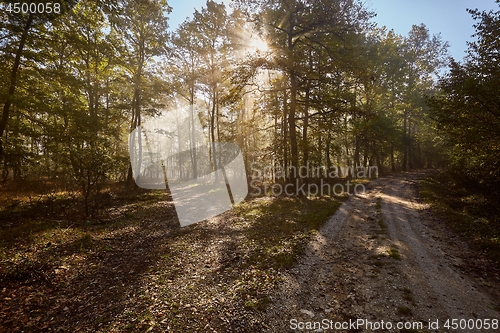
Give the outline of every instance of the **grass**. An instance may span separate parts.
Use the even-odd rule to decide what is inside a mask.
[[[397,248],[393,246],[387,251],[387,252],[390,257],[394,259],[399,260],[401,259],[401,256]]]
[[[441,173],[436,173],[420,182],[420,193],[425,202],[429,204],[434,212],[451,230],[469,243],[475,249],[486,254],[487,257],[497,263],[500,263],[500,211],[498,205],[498,198],[491,198],[487,196],[478,189],[466,188],[447,174]]]
[[[253,310],[265,310],[265,309],[270,302],[271,304],[271,299],[267,296],[255,300],[251,300],[246,302],[245,304],[245,308]]]
[[[235,216],[249,220],[253,220],[245,232],[247,245],[250,249],[250,263],[260,268],[267,268],[272,267],[276,269],[287,268],[293,265],[296,257],[303,252],[305,243],[315,234],[326,221],[328,217],[336,211],[342,202],[342,198],[329,197],[297,198],[288,197],[272,198],[267,197],[243,202],[234,208]]]

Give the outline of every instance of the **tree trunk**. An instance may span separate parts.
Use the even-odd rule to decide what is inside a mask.
[[[210,128],[211,142],[212,150],[213,170],[215,173],[215,181],[218,181],[218,173],[216,172],[218,168],[217,159],[217,155],[215,141],[215,124],[216,102],[217,104],[216,97],[215,87],[212,93],[212,106],[210,120]]]
[[[23,31],[17,51],[11,73],[10,82],[7,98],[5,102],[2,114],[2,118],[0,120],[0,158],[4,155],[3,147],[3,138],[9,117],[10,109],[16,88],[18,71],[20,64],[21,57],[27,38],[30,29],[34,18],[34,13],[30,13],[27,21],[23,29]]]
[[[396,172],[396,170],[394,158],[394,143],[391,143],[391,170],[392,172]]]
[[[361,136],[357,135],[355,137],[355,145],[354,160],[354,167],[355,169],[360,166],[360,159],[359,161],[360,153],[360,137]]]
[[[141,101],[142,73],[142,69],[144,62],[144,50],[141,46],[140,53],[139,61],[134,84],[134,95],[132,109],[132,118],[130,131],[132,131],[141,125]],[[142,135],[139,131],[137,136],[139,150],[138,154],[137,173],[139,176],[140,172],[140,167],[142,163]],[[127,179],[127,183],[128,187],[136,188],[137,184],[133,180],[132,167],[130,163]]]
[[[288,96],[287,91],[288,90],[284,89],[283,112],[282,130],[283,134],[283,165],[284,169],[285,181],[289,181],[288,165],[289,167],[288,160]]]
[[[21,167],[21,158],[22,156],[20,147],[16,143],[15,151],[14,149],[15,155],[12,159],[13,165],[13,178],[14,180],[18,180],[22,178]],[[16,112],[16,115],[14,123],[12,137],[16,142],[19,136],[20,120],[20,112]],[[47,172],[47,176],[51,177],[50,176],[50,168],[48,168]],[[46,152],[44,152],[45,156]]]
[[[291,174],[291,182],[294,183],[297,178],[298,168],[298,149],[297,142],[296,119],[295,121],[297,102],[297,80],[295,70],[294,47],[294,40],[293,40],[295,24],[294,14],[292,13],[289,17],[289,22],[287,34],[288,59],[289,65],[288,71],[290,84],[290,103],[288,117],[290,136],[291,165],[293,171]]]
[[[331,131],[328,131],[327,133],[326,146],[326,158],[327,168],[328,172],[329,172],[332,165],[330,153],[331,137]]]
[[[403,157],[402,170],[405,171],[407,170],[407,111],[405,110],[403,114]]]
[[[377,149],[375,152],[375,156],[377,167],[377,169],[379,173],[382,172],[382,165],[379,152],[378,151]],[[376,176],[378,177],[378,173]]]
[[[296,113],[296,104],[297,84],[295,74],[293,70],[290,76],[291,94],[290,103],[289,116],[288,114],[290,137],[291,163],[292,168],[293,172],[291,173],[292,177],[291,180],[293,184],[297,178],[298,168],[298,155],[297,136],[295,115]]]
[[[363,158],[363,166],[365,169],[366,170],[368,162],[368,157],[370,150],[368,140],[365,140],[365,144]],[[376,144],[372,145],[375,147],[376,147]]]
[[[308,135],[309,117],[309,102],[310,96],[309,85],[309,81],[308,81],[306,89],[305,102],[304,108],[303,131],[302,135],[303,149],[303,165],[307,167],[308,169],[309,155]],[[306,173],[309,174],[309,172]],[[307,178],[306,181],[307,183]]]
[[[321,131],[318,131],[318,137],[317,146],[318,158],[317,162],[319,167],[323,167],[324,166],[323,161],[323,150],[322,152],[323,144],[323,139]]]
[[[195,124],[194,99],[194,82],[193,82],[190,93],[190,104],[191,126],[191,146],[192,168],[193,173],[192,177],[193,179],[197,179],[197,156],[196,145]]]
[[[414,169],[414,164],[413,147],[413,143],[412,134],[413,136],[411,125],[411,118],[408,118],[408,156],[409,168],[410,170]]]

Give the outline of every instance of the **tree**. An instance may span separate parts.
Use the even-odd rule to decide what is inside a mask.
[[[117,7],[112,7],[110,15],[111,25],[123,39],[124,43],[120,49],[123,61],[122,66],[129,75],[129,79],[133,87],[133,93],[131,111],[130,131],[141,125],[142,117],[142,109],[146,107],[148,102],[150,103],[150,111],[156,111],[154,99],[159,99],[159,96],[153,96],[149,101],[145,99],[146,91],[145,78],[152,77],[151,69],[155,57],[166,56],[168,36],[168,19],[167,15],[172,11],[166,0],[143,1],[139,0],[123,0],[118,2]],[[132,168],[130,165],[127,180],[132,185]],[[139,155],[139,161],[143,158],[141,149]],[[140,134],[136,139],[141,140]],[[140,141],[138,147],[141,147]]]
[[[188,103],[190,110],[190,133],[189,137],[190,145],[192,173],[193,180],[197,178],[198,165],[197,150],[195,149],[197,146],[195,124],[195,119],[198,120],[198,115],[195,111],[196,96],[199,85],[201,66],[201,57],[200,53],[201,49],[196,32],[196,25],[195,21],[185,20],[179,27],[173,35],[170,41],[171,55],[169,59],[168,69],[171,85],[174,91]]]
[[[474,19],[479,21],[475,25],[477,41],[469,43],[468,55],[462,63],[451,60],[450,65],[450,72],[440,80],[439,87],[441,91],[429,100],[438,128],[448,147],[452,169],[471,183],[478,183],[488,188],[498,195],[500,191],[500,144],[500,99],[498,95],[498,87],[500,83],[500,11],[481,12],[477,10],[468,10]]]
[[[47,28],[43,38],[45,43],[41,53],[45,60],[44,65],[37,70],[45,76],[47,99],[52,101],[45,106],[40,107],[36,118],[44,120],[43,128],[48,141],[43,143],[45,149],[44,157],[54,168],[53,174],[69,179],[69,188],[75,182],[84,200],[85,215],[93,214],[98,202],[99,187],[121,163],[121,157],[115,149],[116,143],[120,138],[120,129],[112,119],[121,120],[111,109],[110,96],[110,83],[116,79],[115,70],[117,63],[115,53],[116,33],[108,28],[109,24],[106,15],[97,2],[82,2],[63,20],[55,22]]]
[[[10,12],[5,8],[0,15],[2,23],[0,27],[1,31],[0,39],[5,63],[11,65],[10,73],[5,97],[3,97],[4,103],[0,120],[0,158],[2,158],[4,153],[3,144],[3,139],[4,135],[10,115],[11,106],[14,100],[22,54],[28,41],[28,36],[33,27],[42,25],[45,21],[53,19],[65,13],[75,5],[76,1],[71,0],[59,2],[59,10],[51,14],[44,13],[36,15],[32,12],[27,14]],[[11,51],[15,55],[13,59],[9,59]],[[16,45],[15,51],[11,49],[12,45]],[[9,2],[4,5],[13,3]]]
[[[218,4],[212,1],[207,1],[206,8],[202,8],[201,12],[195,11],[193,21],[196,27],[195,33],[198,38],[197,43],[200,47],[200,50],[202,75],[199,80],[202,85],[202,91],[208,96],[210,109],[208,114],[213,170],[218,170],[218,162],[217,157],[215,142],[219,140],[220,136],[215,134],[217,129],[220,134],[219,127],[219,118],[220,110],[224,96],[223,84],[230,78],[230,66],[228,54],[231,46],[228,31],[229,25],[229,21],[224,4]],[[216,181],[218,173],[216,173]]]
[[[420,25],[413,25],[411,30],[403,43],[403,56],[406,62],[406,89],[404,97],[406,105],[403,114],[403,170],[406,170],[409,162],[410,169],[413,168],[413,158],[412,160],[413,147],[412,126],[415,127],[414,116],[418,108],[424,104],[424,91],[432,86],[437,70],[444,66],[448,57],[447,50],[449,43],[443,42],[439,34],[431,37],[428,30],[423,23]]]
[[[339,60],[328,56],[336,54],[337,50],[348,45],[354,35],[361,33],[369,26],[368,19],[373,15],[366,10],[360,2],[354,0],[305,2],[292,0],[288,1],[276,1],[272,0],[248,2],[251,19],[271,43],[270,47],[274,56],[271,61],[273,69],[281,71],[288,81],[288,97],[285,101],[287,113],[286,115],[287,129],[291,154],[290,158],[291,166],[294,170],[298,170],[299,162],[299,143],[300,139],[297,129],[300,112],[299,105],[303,105],[302,139],[307,152],[307,133],[313,78],[308,78],[308,74],[317,75],[316,71],[311,71],[317,55],[323,50],[324,62],[332,61],[337,65]],[[334,74],[332,69],[332,73],[325,71],[323,75]],[[297,175],[292,172],[292,182]],[[307,154],[303,161],[308,159]]]

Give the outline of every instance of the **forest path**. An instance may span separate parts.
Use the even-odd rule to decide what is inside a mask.
[[[265,318],[271,332],[285,332],[304,327],[304,331],[327,332],[342,331],[330,328],[349,322],[348,332],[370,331],[369,321],[381,331],[398,332],[397,323],[406,323],[408,332],[437,332],[456,331],[445,327],[446,322],[453,325],[452,319],[458,319],[459,332],[480,332],[477,325],[482,324],[484,332],[499,331],[492,326],[489,331],[484,329],[500,319],[497,305],[482,284],[462,272],[463,260],[461,254],[468,250],[461,242],[438,224],[426,205],[419,201],[416,182],[428,175],[428,171],[415,171],[378,179],[372,182],[366,193],[352,197],[346,201],[321,229],[297,264],[284,275],[284,281],[273,296]],[[429,320],[435,324],[438,319],[439,327],[429,328]],[[353,327],[352,321],[364,320],[359,326]],[[469,324],[470,328],[460,329],[460,325]],[[475,320],[466,322],[459,319]]]

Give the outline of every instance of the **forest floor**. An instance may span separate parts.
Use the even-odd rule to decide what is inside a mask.
[[[364,319],[376,323],[422,323],[422,327],[407,328],[406,332],[455,331],[444,327],[448,319],[474,319],[474,325],[490,326],[493,333],[494,319],[499,320],[500,278],[498,269],[443,225],[418,196],[418,181],[429,175],[428,170],[397,174],[372,181],[366,194],[348,197],[296,198],[278,198],[266,197],[250,200],[219,216],[191,226],[180,228],[169,195],[159,192],[149,192],[131,200],[112,199],[113,204],[99,220],[68,221],[23,217],[23,222],[3,221],[0,236],[0,332],[285,332],[308,325],[303,331],[330,332],[348,332],[369,331],[365,326],[330,329],[323,326]],[[429,329],[428,321],[439,322],[439,329]],[[393,328],[377,331],[406,331]]]

